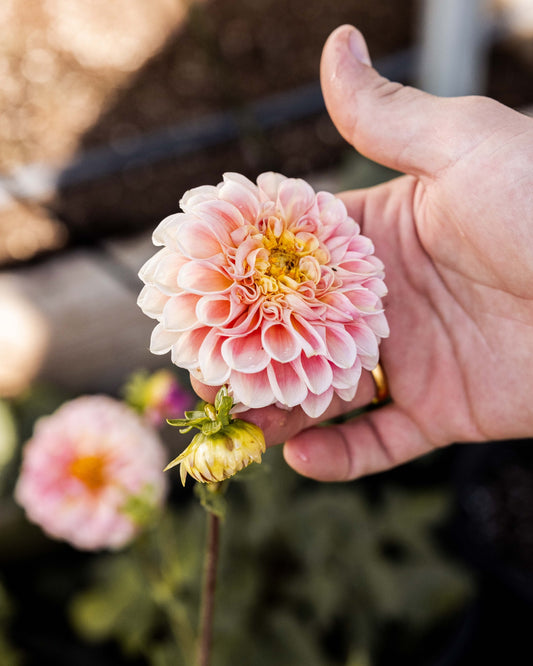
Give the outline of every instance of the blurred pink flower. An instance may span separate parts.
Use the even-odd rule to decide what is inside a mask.
[[[140,529],[140,521],[162,504],[166,490],[166,482],[162,471],[165,464],[165,451],[156,433],[141,421],[140,417],[122,403],[105,396],[85,396],[66,403],[52,415],[40,419],[36,424],[32,439],[25,445],[21,472],[15,491],[15,498],[24,508],[30,520],[40,525],[45,532],[56,538],[63,539],[80,549],[120,548],[132,539]]]
[[[241,175],[229,172],[218,186],[202,186],[186,193],[180,203],[183,212],[166,217],[154,232],[154,244],[165,246],[144,265],[139,275],[145,284],[138,301],[143,312],[159,321],[152,334],[151,351],[157,355],[171,351],[171,360],[209,386],[227,384],[236,403],[253,409],[275,404],[289,408],[300,404],[307,414],[316,417],[324,412],[336,392],[344,401],[354,398],[362,368],[370,370],[377,366],[379,340],[389,334],[381,300],[385,293],[383,263],[373,255],[373,243],[360,233],[359,225],[349,216],[342,201],[326,191],[316,193],[305,181],[267,172],[259,176],[256,185]]]

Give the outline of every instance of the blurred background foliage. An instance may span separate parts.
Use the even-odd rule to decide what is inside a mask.
[[[354,484],[339,485],[304,482],[283,464],[280,449],[272,449],[265,455],[265,470],[242,482],[233,481],[228,492],[228,509],[223,528],[223,552],[217,596],[214,666],[239,663],[325,666],[356,663],[378,664],[387,652],[416,660],[416,647],[438,624],[449,620],[471,599],[472,582],[459,565],[441,553],[435,531],[449,514],[450,498],[444,489],[432,488],[414,493],[388,485],[372,498]],[[161,623],[169,607],[171,618],[186,614],[189,625],[195,626],[204,519],[195,504],[173,511],[144,540],[158,540],[159,569],[150,595],[134,555],[155,545],[140,541],[131,552],[98,560],[94,568],[95,585],[75,596],[70,610],[76,626],[87,639],[115,637],[129,654],[143,654],[154,664],[189,663],[186,652],[178,661],[172,645],[172,634],[161,640]]]
[[[280,446],[267,450],[262,466],[254,466],[231,482],[226,495],[227,509],[223,527],[216,606],[214,666],[242,663],[324,666],[387,665],[392,655],[414,665],[436,657],[453,634],[459,618],[467,611],[477,589],[470,574],[444,544],[443,529],[450,519],[453,497],[450,489],[423,460],[406,467],[423,479],[412,486],[397,472],[346,484],[320,484],[300,477],[284,464]],[[3,469],[1,572],[7,586],[0,596],[2,665],[87,663],[96,658],[103,664],[192,664],[202,572],[205,517],[190,483],[182,489],[175,472],[170,500],[159,520],[122,552],[86,554],[46,538],[36,526],[29,525],[10,497],[17,474],[20,447],[14,447],[14,455]],[[53,411],[66,397],[50,387],[38,386],[2,407],[2,431],[25,440],[38,416]],[[177,431],[169,426],[163,434],[173,448]]]

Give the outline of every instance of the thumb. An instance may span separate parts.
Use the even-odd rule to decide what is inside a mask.
[[[475,145],[476,137],[472,135],[472,126],[478,127],[471,107],[473,98],[440,98],[388,80],[380,75],[371,65],[365,40],[360,32],[351,26],[345,25],[335,30],[328,39],[323,50],[321,65],[321,83],[327,109],[340,134],[361,153],[385,166],[410,174],[431,176],[455,161],[471,146]]]

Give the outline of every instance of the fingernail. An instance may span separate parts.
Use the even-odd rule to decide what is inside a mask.
[[[349,48],[353,56],[360,62],[368,66],[371,66],[371,61],[366,43],[361,33],[354,28],[349,35],[348,42]]]

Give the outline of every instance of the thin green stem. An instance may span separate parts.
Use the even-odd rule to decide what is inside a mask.
[[[208,525],[203,589],[202,596],[198,653],[197,666],[209,666],[211,655],[213,627],[214,607],[219,549],[219,540],[220,518],[212,513],[208,513]]]

